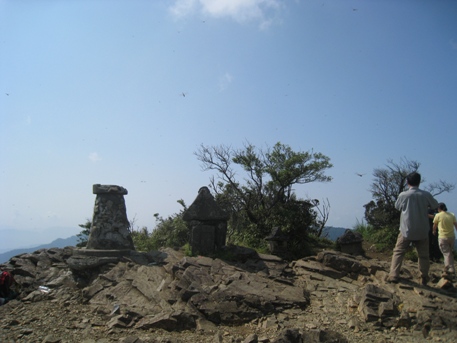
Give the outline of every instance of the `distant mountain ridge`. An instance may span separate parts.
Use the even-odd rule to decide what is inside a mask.
[[[63,248],[67,246],[75,246],[78,242],[78,236],[72,236],[65,239],[59,238],[47,244],[43,244],[35,247],[27,248],[21,248],[8,251],[0,254],[0,263],[4,263],[8,261],[13,257],[25,253],[30,253],[40,249],[59,248]]]
[[[324,237],[330,239],[328,240],[336,241],[338,237],[339,237],[344,234],[344,232],[349,228],[338,227],[334,227],[330,226],[324,228],[323,233],[321,237]]]

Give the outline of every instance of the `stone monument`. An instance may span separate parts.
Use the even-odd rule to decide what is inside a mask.
[[[225,246],[226,242],[227,225],[228,215],[218,205],[207,187],[201,187],[196,198],[183,215],[183,220],[189,223],[191,231],[190,242],[193,254],[211,254]]]
[[[120,186],[112,185],[107,185],[93,184],[93,193],[96,194],[92,224],[86,248],[89,249],[112,250],[134,250],[134,244],[129,229],[130,224],[127,218],[124,195],[128,194],[128,190]]]
[[[364,251],[362,246],[363,238],[361,234],[350,229],[346,229],[343,235],[337,238],[336,242],[339,246],[342,252],[352,255],[363,255]]]
[[[270,235],[265,238],[266,242],[267,240],[269,244],[270,253],[274,255],[282,255],[286,253],[287,251],[287,245],[289,238],[289,236],[283,233],[279,227],[274,227],[271,232]]]

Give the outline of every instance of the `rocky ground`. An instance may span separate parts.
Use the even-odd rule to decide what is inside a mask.
[[[452,283],[441,278],[442,265],[434,263],[431,267],[432,280],[428,286],[419,285],[416,264],[408,261],[404,264],[401,283],[389,285],[384,281],[389,268],[390,254],[380,254],[365,245],[366,257],[356,257],[332,251],[324,251],[315,256],[288,263],[274,256],[257,254],[247,249],[237,249],[230,255],[236,259],[228,261],[203,257],[186,257],[178,251],[166,250],[145,255],[138,254],[124,257],[75,258],[72,248],[43,250],[13,258],[0,268],[12,270],[22,287],[20,298],[0,307],[0,342],[83,342],[88,343],[117,342],[125,343],[156,342],[371,342],[457,342],[457,293]]]

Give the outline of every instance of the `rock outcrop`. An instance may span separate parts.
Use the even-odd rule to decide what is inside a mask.
[[[451,282],[444,283],[440,278],[441,264],[432,264],[430,286],[423,286],[418,282],[417,267],[413,263],[405,262],[400,284],[388,284],[384,282],[390,263],[333,251],[323,251],[315,256],[288,263],[277,256],[259,254],[252,250],[239,247],[225,247],[223,253],[231,259],[184,256],[181,252],[170,249],[148,253],[132,252],[121,256],[93,256],[80,259],[72,247],[61,249],[40,250],[33,253],[16,256],[0,268],[12,271],[22,288],[20,297],[0,307],[0,342],[83,342],[87,343],[124,342],[364,342],[424,342],[429,341],[454,342],[457,335],[457,293]]]

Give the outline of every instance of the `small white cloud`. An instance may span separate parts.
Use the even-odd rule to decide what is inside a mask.
[[[89,159],[93,162],[95,163],[101,160],[101,159],[97,152],[93,152],[89,154]]]
[[[27,116],[26,121],[26,125],[28,125],[28,126],[32,124],[32,120],[31,116]]]
[[[175,0],[174,5],[170,7],[170,10],[173,15],[179,18],[193,14],[197,11],[215,18],[229,17],[239,22],[243,22],[256,21],[260,22],[259,26],[263,29],[271,25],[277,11],[283,6],[279,0]]]
[[[176,17],[179,18],[184,17],[193,13],[198,3],[198,0],[176,0],[174,4],[169,9],[172,14]]]
[[[273,24],[274,20],[273,19],[269,19],[267,20],[263,20],[260,24],[259,26],[261,30],[265,30],[267,29]]]
[[[228,87],[232,82],[233,78],[231,74],[227,72],[222,76],[220,77],[219,82],[219,90],[222,91],[226,90]]]

